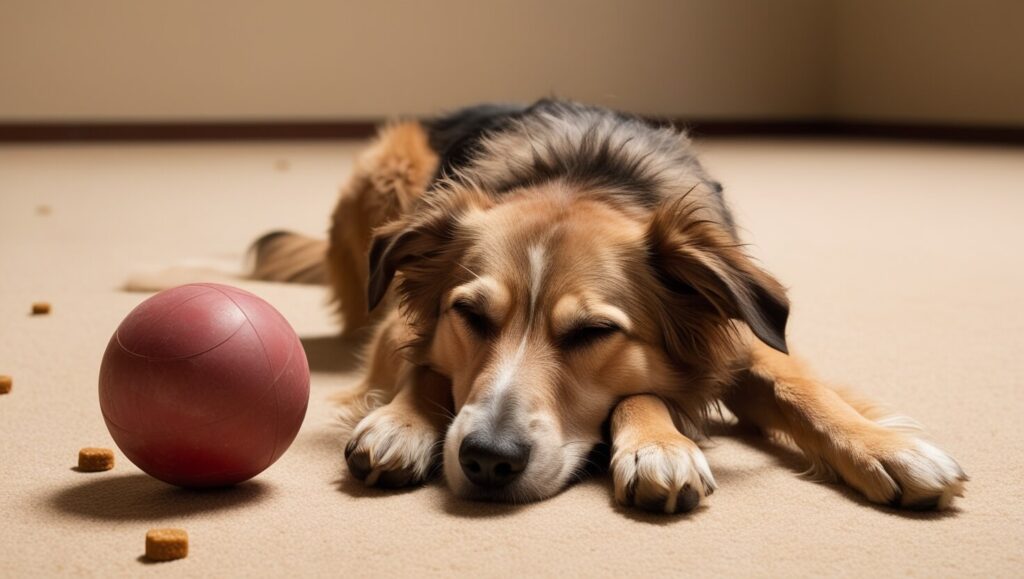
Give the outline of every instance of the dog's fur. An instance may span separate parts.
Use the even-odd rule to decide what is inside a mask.
[[[954,459],[926,440],[909,419],[885,413],[876,405],[821,383],[787,352],[785,329],[789,307],[783,286],[749,258],[737,235],[719,185],[706,175],[683,132],[610,111],[566,102],[542,101],[528,107],[482,105],[426,122],[409,121],[387,126],[358,162],[337,206],[327,245],[292,234],[274,234],[257,242],[257,278],[330,283],[347,333],[373,327],[365,380],[348,405],[368,412],[354,428],[345,453],[351,473],[371,485],[400,486],[424,481],[441,462],[449,487],[463,497],[515,501],[540,499],[561,491],[583,465],[590,449],[610,435],[615,498],[623,504],[672,513],[691,510],[717,487],[710,468],[694,440],[711,408],[723,403],[742,422],[785,437],[805,452],[816,476],[840,478],[874,502],[909,508],[947,508],[968,479]],[[525,470],[504,487],[490,488],[471,483],[462,455],[467,440],[482,438],[493,446],[518,449],[528,454]]]

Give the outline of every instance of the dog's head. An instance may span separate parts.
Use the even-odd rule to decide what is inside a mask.
[[[627,395],[645,392],[683,394],[698,408],[707,403],[707,381],[721,377],[734,353],[736,320],[744,322],[763,341],[783,351],[788,306],[781,285],[750,262],[727,229],[699,202],[700,194],[680,195],[653,209],[632,207],[598,195],[579,194],[567,185],[550,184],[502,194],[500,200],[467,186],[434,193],[421,209],[380,229],[371,248],[370,304],[377,305],[396,276],[398,298],[418,337],[411,347],[416,363],[427,365],[451,379],[456,415],[444,442],[444,472],[455,493],[475,498],[521,501],[546,497],[562,489],[601,437],[602,425],[617,401]]]

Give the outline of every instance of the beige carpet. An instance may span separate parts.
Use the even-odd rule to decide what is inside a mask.
[[[826,376],[884,399],[923,422],[973,477],[965,497],[947,514],[907,514],[868,505],[843,488],[798,479],[799,456],[754,440],[719,436],[706,451],[721,488],[702,510],[680,518],[644,516],[615,508],[606,478],[587,481],[546,502],[520,507],[459,502],[439,484],[396,494],[369,491],[348,483],[327,397],[359,374],[350,347],[335,340],[322,289],[244,283],[278,307],[306,340],[314,373],[310,409],[299,437],[280,461],[257,479],[228,491],[199,493],[179,490],[150,479],[123,458],[110,473],[86,474],[72,471],[80,446],[112,446],[98,409],[96,380],[101,354],[118,321],[145,296],[116,290],[131,270],[147,264],[166,264],[183,257],[237,253],[252,237],[274,226],[321,232],[354,149],[351,144],[0,147],[0,374],[14,375],[14,391],[0,400],[0,576],[101,575],[251,576],[520,575],[553,576],[1021,576],[1024,572],[1024,308],[1024,150],[825,141],[711,141],[703,144],[711,171],[726,184],[741,222],[762,261],[792,288],[794,311],[789,342]],[[186,560],[149,566],[140,559],[147,528],[181,526],[191,534],[192,553]],[[31,302],[52,301],[50,316],[29,317]]]

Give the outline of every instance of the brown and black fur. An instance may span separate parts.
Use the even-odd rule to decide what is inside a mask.
[[[876,405],[823,384],[789,354],[785,331],[790,306],[783,285],[751,260],[738,236],[720,186],[705,174],[684,132],[612,111],[567,102],[542,101],[530,106],[484,105],[428,121],[409,121],[387,126],[359,161],[335,211],[327,249],[299,236],[272,236],[256,245],[260,278],[326,279],[333,289],[346,332],[372,328],[366,380],[348,403],[369,400],[346,448],[349,470],[368,484],[399,486],[422,481],[440,462],[451,488],[462,496],[492,500],[536,500],[560,491],[601,437],[602,424],[609,424],[615,497],[624,504],[665,512],[689,511],[715,489],[714,477],[694,438],[710,408],[723,404],[741,421],[789,439],[807,455],[817,476],[841,478],[873,501],[911,508],[946,508],[967,479],[953,459],[926,440],[909,419],[885,413]],[[482,476],[476,470],[496,456],[519,471]]]

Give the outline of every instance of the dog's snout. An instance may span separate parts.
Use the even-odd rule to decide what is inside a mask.
[[[530,457],[531,447],[529,443],[519,438],[502,438],[489,436],[479,433],[473,433],[464,438],[459,451],[459,461],[462,469],[468,479],[475,485],[486,488],[498,488],[508,485],[526,469]]]

